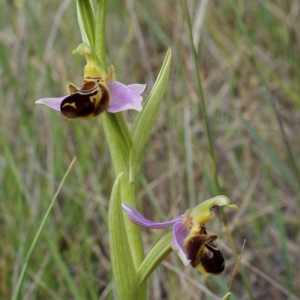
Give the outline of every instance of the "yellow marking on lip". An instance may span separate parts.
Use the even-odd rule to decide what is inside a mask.
[[[102,96],[101,91],[97,91],[99,92],[95,95],[89,97],[89,100],[95,105],[93,106],[97,106],[98,105],[100,101]]]
[[[74,102],[70,103],[66,103],[63,105],[63,109],[65,106],[71,106],[76,109],[77,109],[76,104],[77,103]]]

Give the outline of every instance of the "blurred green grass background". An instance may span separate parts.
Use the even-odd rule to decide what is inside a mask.
[[[0,5],[0,102],[0,229],[0,299],[10,299],[29,247],[58,185],[74,156],[77,160],[62,190],[33,253],[22,289],[22,299],[116,299],[110,268],[107,226],[107,211],[114,175],[100,119],[68,121],[56,112],[33,103],[39,98],[65,95],[68,82],[80,85],[83,73],[84,59],[70,55],[81,41],[77,20],[75,2],[71,0],[44,2],[18,0],[10,1],[1,0]],[[300,63],[300,4],[298,0],[234,1],[203,1],[187,1],[193,22],[193,33],[218,168],[218,176],[223,193],[241,208],[238,212],[228,212],[229,227],[239,252],[246,238],[246,246],[242,261],[254,299],[300,299],[299,203]],[[197,90],[183,7],[181,1],[109,0],[108,4],[107,27],[107,61],[115,66],[118,81],[125,83],[147,83],[146,97],[150,91],[169,46],[173,54],[169,84],[149,142],[140,165],[140,174],[137,184],[139,210],[151,219],[162,221],[179,214],[215,194],[211,166]],[[204,276],[189,267],[184,267],[176,255],[171,254],[151,277],[148,286],[149,299],[220,299],[227,291],[236,262],[220,222],[215,218],[207,224],[207,230],[219,235],[217,243],[227,261],[225,271],[220,277]],[[251,299],[238,272],[234,283],[232,299]],[[142,229],[146,253],[162,232]],[[273,107],[275,105],[294,158],[292,159]],[[126,112],[126,119],[130,125],[137,113]]]

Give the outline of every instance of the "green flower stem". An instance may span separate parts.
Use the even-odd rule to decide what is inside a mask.
[[[128,153],[128,152],[123,150],[126,149],[126,145],[122,143],[123,140],[120,135],[120,131],[115,127],[113,115],[105,112],[102,116],[102,123],[112,160],[116,176],[123,172],[124,174],[121,179],[121,201],[131,205],[136,208],[135,187],[135,182],[129,182]],[[136,271],[143,261],[144,257],[144,252],[140,229],[139,227],[130,221],[124,212],[124,222],[128,241],[134,264]],[[147,299],[147,288],[146,284],[143,284],[140,289],[139,296],[138,300],[143,300]]]
[[[121,135],[123,138],[127,148],[129,149],[128,154],[129,157],[129,153],[132,146],[132,137],[130,133],[124,118],[123,114],[120,112],[118,113],[113,114],[107,113],[113,118],[115,123],[119,130]]]
[[[124,174],[121,180],[121,194],[122,202],[129,204],[136,207],[135,194],[135,182],[129,182],[128,155],[128,150],[126,146],[123,141],[122,137],[112,121],[112,115],[108,113],[104,113],[102,116],[102,122],[106,138],[111,156],[116,176],[123,172]],[[129,243],[131,249],[134,262],[136,269],[143,262],[144,255],[141,236],[139,227],[134,224],[125,216],[124,220]]]
[[[122,202],[136,207],[135,182],[129,182],[129,155],[132,144],[132,139],[122,113],[112,114],[106,112],[103,113],[101,118],[103,127],[115,172],[116,177],[119,173],[124,173],[121,179],[120,192]],[[105,45],[106,37],[105,33],[106,13],[107,0],[97,0],[96,17],[96,23],[95,52],[106,71],[106,49]],[[124,213],[124,222],[128,241],[134,264],[136,271],[144,259],[144,252],[141,235],[140,228],[129,220]],[[146,299],[146,285],[143,285],[140,290],[139,295],[139,300]]]
[[[101,64],[106,72],[107,71],[106,56],[106,10],[107,0],[98,0],[96,10],[96,18],[95,25],[96,23],[95,35],[96,33],[95,40],[95,47],[94,51],[99,59]],[[102,118],[103,122],[108,122],[116,128],[118,129],[120,136],[123,140],[123,142],[126,146],[126,148],[117,148],[128,153],[132,143],[132,139],[122,113],[118,113],[114,114],[104,113],[105,117]],[[105,130],[105,136],[112,134]],[[111,152],[113,162],[119,158],[114,159],[112,152]],[[107,139],[107,140],[109,144],[109,140]],[[117,172],[116,175],[120,173]]]
[[[101,115],[101,119],[105,135],[112,161],[116,177],[120,173],[128,174],[128,163],[129,148],[125,142],[121,133],[117,125],[115,118],[110,114],[105,112]]]

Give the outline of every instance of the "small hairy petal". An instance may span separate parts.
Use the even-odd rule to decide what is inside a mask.
[[[148,228],[157,229],[164,228],[170,226],[179,221],[182,221],[183,217],[179,216],[171,220],[164,222],[154,222],[147,219],[139,213],[136,209],[131,206],[127,204],[122,204],[122,206],[126,213],[129,219],[134,223],[140,226],[146,227]]]
[[[57,98],[43,98],[36,101],[35,104],[43,104],[55,110],[59,111],[61,110],[60,107],[63,100],[69,96],[68,94],[67,96],[65,96]]]
[[[177,222],[176,224],[175,222],[173,229],[172,248],[175,252],[176,251],[181,260],[182,260],[183,264],[187,266],[191,262],[188,257],[187,253],[184,246],[184,241],[187,236],[188,236],[189,232],[189,231],[181,222]]]
[[[141,103],[143,99],[144,98],[140,95],[145,87],[141,88],[134,84],[129,87],[128,87],[121,83],[116,81],[112,81],[114,82],[107,82],[107,86],[110,92],[111,100],[111,105],[107,111],[113,113],[130,109],[135,109],[133,110],[142,111],[142,107]]]

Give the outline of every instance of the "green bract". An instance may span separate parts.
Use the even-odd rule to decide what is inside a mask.
[[[159,265],[172,251],[171,243],[172,237],[172,232],[170,232],[158,241],[145,258],[138,270],[138,275],[140,284],[144,284],[143,283],[152,273]]]
[[[137,299],[139,291],[139,283],[128,241],[123,219],[123,212],[121,206],[121,178],[124,173],[120,173],[116,179],[113,187],[110,200],[108,225],[110,238],[110,250],[112,269],[118,295],[119,299],[122,300]]]
[[[134,180],[137,164],[141,153],[148,139],[155,121],[159,108],[161,102],[166,89],[169,77],[170,68],[171,62],[171,50],[169,49],[167,53],[163,64],[154,86],[143,108],[143,110],[139,113],[134,122],[132,128],[130,132],[133,140],[133,144],[130,153],[130,180]]]
[[[77,13],[78,21],[80,29],[83,42],[91,46],[92,50],[95,46],[95,14],[93,6],[92,0],[77,0]]]

